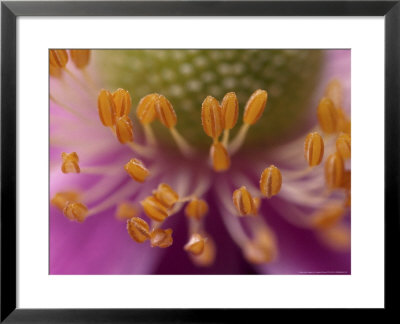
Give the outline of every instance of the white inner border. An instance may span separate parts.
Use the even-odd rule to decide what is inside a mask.
[[[312,307],[383,307],[384,303],[384,48],[384,18],[376,18],[273,18],[269,17],[247,18],[229,17],[225,18],[46,18],[19,17],[17,26],[18,34],[18,259],[18,308],[88,308],[219,307],[227,308]],[[61,48],[312,48],[352,48],[352,56],[352,275],[346,276],[315,275],[303,276],[64,276],[48,276],[48,263],[48,111],[48,48]],[[365,177],[371,173],[371,167],[375,173],[373,177]],[[161,293],[159,299],[154,286]]]

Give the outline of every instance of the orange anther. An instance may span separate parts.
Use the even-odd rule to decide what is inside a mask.
[[[151,232],[151,246],[154,247],[166,248],[172,245],[173,243],[172,233],[172,229],[168,229],[164,230],[159,228],[160,229],[156,229]]]
[[[241,216],[253,214],[255,209],[254,207],[254,203],[253,198],[245,186],[242,186],[242,187],[238,189],[233,192],[233,202],[237,210]]]
[[[275,259],[277,255],[277,244],[275,236],[273,232],[269,228],[265,227],[261,227],[256,230],[254,237],[251,241],[249,241],[242,247],[244,256],[250,263],[257,264],[269,263]]]
[[[49,59],[50,65],[52,65],[56,67],[61,68],[65,67],[68,61],[68,56],[67,51],[63,49],[58,49],[60,50],[50,50],[49,53]]]
[[[324,153],[324,142],[322,138],[317,132],[313,132],[313,133],[308,134],[305,140],[304,145],[304,155],[310,167],[316,166],[320,164],[322,160]]]
[[[79,199],[79,194],[76,192],[72,191],[69,191],[65,192],[60,192],[55,194],[51,200],[51,204],[52,204],[58,208],[58,209],[63,210],[67,203],[70,202],[77,202]]]
[[[343,160],[338,153],[332,153],[327,159],[325,163],[325,180],[328,187],[332,189],[341,187],[343,183],[344,177],[344,164]]]
[[[168,215],[167,208],[162,204],[154,197],[150,196],[141,201],[141,205],[143,206],[144,211],[148,217],[155,221],[160,222],[169,216]]]
[[[207,234],[207,239],[206,241],[205,239],[203,252],[201,254],[197,255],[190,254],[190,257],[194,264],[198,266],[206,267],[210,266],[214,263],[216,255],[216,246],[213,239],[208,235]]]
[[[243,254],[247,261],[253,264],[259,264],[268,263],[272,261],[273,259],[273,254],[271,250],[265,249],[261,246],[253,242],[249,241],[243,247]]]
[[[337,139],[336,142],[336,147],[337,151],[339,154],[343,159],[347,159],[351,158],[351,138],[349,134],[342,133]]]
[[[282,182],[282,177],[280,171],[276,166],[272,165],[265,169],[261,175],[260,182],[260,189],[263,195],[267,197],[267,198],[271,198],[273,196],[278,194],[281,188]]]
[[[61,78],[62,76],[63,71],[62,69],[58,67],[53,65],[49,65],[49,72],[50,76],[57,78]]]
[[[218,138],[220,135],[223,129],[222,111],[220,106],[218,100],[211,96],[207,96],[203,102],[202,105],[201,117],[203,129],[207,135],[213,138]]]
[[[162,95],[159,95],[155,107],[157,114],[157,115],[163,125],[164,124],[167,128],[171,128],[175,126],[177,122],[177,117],[172,105],[166,97]]]
[[[125,116],[119,117],[117,118],[116,123],[116,134],[118,139],[120,143],[124,144],[129,142],[133,142],[134,137],[133,136],[133,124],[131,120],[128,116],[124,115]]]
[[[345,207],[351,207],[351,191],[347,191],[346,194],[345,203]]]
[[[88,213],[88,209],[84,204],[77,202],[67,202],[66,206],[64,207],[63,212],[66,217],[72,221],[83,222],[86,218]]]
[[[262,115],[266,105],[268,96],[267,92],[264,90],[256,90],[250,97],[246,104],[243,119],[244,123],[251,125],[255,124],[260,118]]]
[[[149,171],[140,160],[136,159],[131,159],[124,167],[124,168],[129,175],[136,181],[140,182],[144,182],[149,175]]]
[[[99,116],[101,121],[104,126],[113,126],[115,123],[115,106],[113,98],[111,93],[107,90],[102,89],[99,94],[98,97],[98,110]]]
[[[311,226],[317,229],[324,229],[329,228],[333,226],[337,223],[343,218],[345,211],[343,204],[328,204],[317,211],[312,215],[311,220]]]
[[[351,190],[351,171],[349,170],[345,170],[343,176],[342,188],[343,188],[349,191]]]
[[[337,131],[337,127],[338,117],[337,111],[332,100],[328,98],[325,97],[320,100],[317,110],[317,115],[320,127],[321,127],[322,131],[328,134],[329,134],[333,133]]]
[[[157,94],[149,94],[142,98],[139,103],[136,112],[136,114],[139,120],[142,124],[148,124],[154,121],[157,117],[156,106],[158,99],[159,95]]]
[[[88,65],[90,58],[90,50],[70,50],[70,53],[71,59],[74,64],[78,69],[82,69],[86,67]]]
[[[350,135],[351,133],[351,123],[350,119],[342,108],[338,108],[336,109],[337,115],[337,132],[342,132]]]
[[[204,250],[204,246],[205,240],[200,234],[196,233],[195,233],[191,235],[190,239],[186,245],[184,246],[184,250],[194,255],[200,255]]]
[[[238,117],[239,109],[238,100],[236,94],[233,92],[228,92],[224,97],[221,104],[222,113],[222,117],[224,128],[225,129],[231,129],[236,125]]]
[[[351,122],[349,118],[341,107],[336,109],[337,115],[337,130],[338,132],[342,132],[350,135],[351,133]]]
[[[131,97],[128,91],[121,88],[119,88],[112,93],[113,99],[115,106],[115,112],[117,117],[121,117],[125,115],[129,115],[129,114],[131,107]]]
[[[116,213],[116,218],[120,220],[129,219],[136,216],[139,212],[137,208],[133,205],[125,202],[118,205]]]
[[[334,104],[336,108],[341,106],[342,102],[342,88],[341,83],[337,80],[335,79],[330,81],[325,90],[325,96],[330,99],[331,99]]]
[[[133,217],[127,221],[127,230],[132,239],[139,243],[142,243],[149,239],[150,239],[150,231],[148,223],[144,220],[138,217]]]
[[[323,243],[324,243],[329,247],[335,250],[340,251],[348,251],[351,246],[351,233],[349,227],[340,223],[335,226],[319,232],[319,236]]]
[[[153,193],[154,197],[168,209],[174,206],[174,204],[178,201],[179,197],[179,195],[168,185],[164,183],[161,183],[156,190],[153,191]]]
[[[201,220],[207,213],[209,209],[207,202],[205,200],[194,198],[187,205],[185,209],[185,213],[187,217],[192,218],[197,220]]]
[[[349,120],[347,120],[344,125],[343,128],[343,130],[342,131],[347,134],[351,134],[351,121]]]
[[[211,147],[210,152],[210,154],[213,166],[214,171],[218,172],[222,172],[230,168],[230,158],[228,153],[224,146],[219,142],[214,142]]]
[[[68,153],[63,152],[61,156],[62,158],[62,164],[61,169],[63,173],[80,173],[79,160],[79,158],[76,152]]]

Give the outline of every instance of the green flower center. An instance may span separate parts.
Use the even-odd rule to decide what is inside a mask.
[[[105,50],[96,52],[95,62],[100,68],[100,75],[104,82],[105,87],[112,89],[123,88],[128,90],[132,97],[133,108],[135,108],[141,98],[150,93],[156,92],[165,95],[171,102],[178,116],[177,128],[192,145],[208,149],[211,140],[205,135],[201,125],[201,104],[209,94],[221,101],[226,92],[236,92],[240,110],[239,121],[242,117],[245,104],[252,93],[258,89],[265,89],[268,93],[268,103],[262,118],[251,128],[246,139],[246,147],[270,144],[292,131],[301,121],[308,109],[313,92],[318,81],[323,59],[323,51],[315,50]],[[171,142],[165,127],[156,122],[154,128],[158,138],[166,143]],[[238,122],[232,133],[233,137],[242,123]]]

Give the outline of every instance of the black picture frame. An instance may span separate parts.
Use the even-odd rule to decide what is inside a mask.
[[[266,312],[271,310],[222,310],[147,309],[21,309],[16,307],[16,269],[16,161],[16,114],[16,43],[17,39],[16,20],[18,16],[382,16],[385,20],[385,310],[395,310],[397,306],[394,298],[399,282],[397,269],[394,264],[399,255],[399,234],[400,230],[399,205],[399,175],[400,83],[400,0],[394,1],[153,1],[60,2],[56,1],[36,2],[19,2],[5,1],[1,3],[1,191],[1,322],[10,323],[25,323],[36,322],[40,323],[137,322],[183,322],[232,322],[240,320],[241,316],[268,319]],[[366,175],[366,185],[368,186],[368,175]],[[369,188],[373,196],[374,188]]]

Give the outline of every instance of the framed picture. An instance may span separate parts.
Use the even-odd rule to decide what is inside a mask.
[[[1,320],[7,322],[234,322],[239,313],[261,315],[270,309],[357,308],[393,309],[395,303],[389,296],[398,282],[392,263],[399,247],[398,168],[400,3],[396,1],[222,1],[32,2],[2,1],[1,204]]]

